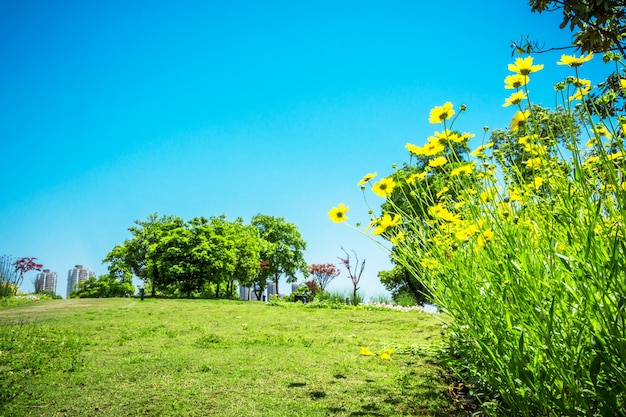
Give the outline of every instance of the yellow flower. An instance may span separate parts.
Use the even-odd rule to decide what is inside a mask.
[[[437,219],[441,219],[448,222],[454,223],[458,223],[461,219],[457,215],[451,212],[440,204],[436,204],[438,205],[433,206],[428,209],[430,215]]]
[[[588,94],[591,89],[591,86],[586,86],[584,87],[578,88],[576,92],[571,96],[568,99],[568,101],[578,100],[582,100],[583,97]]]
[[[619,81],[621,89],[626,89],[626,79],[622,78],[621,77]]]
[[[424,259],[420,260],[420,265],[425,268],[428,269],[432,270],[437,268],[440,264],[439,263],[436,259],[432,258],[422,258]]]
[[[385,214],[378,220],[376,229],[371,232],[375,235],[380,235],[385,232],[389,229],[399,224],[401,219],[399,214],[394,214],[393,219],[389,214]]]
[[[538,157],[536,158],[532,158],[527,160],[523,162],[527,167],[533,169],[533,170],[540,169],[542,165],[542,159]]]
[[[522,75],[528,75],[532,73],[543,69],[544,65],[543,64],[537,65],[533,65],[533,57],[528,57],[522,58],[516,58],[515,63],[513,64],[509,64],[508,67],[509,71]]]
[[[506,98],[503,107],[507,107],[511,105],[516,105],[520,104],[523,100],[527,98],[526,94],[522,91],[518,91],[511,94],[510,97]]]
[[[517,111],[514,116],[510,124],[511,126],[510,131],[514,131],[518,130],[520,126],[522,126],[530,115],[530,111]]]
[[[486,242],[489,242],[493,237],[494,233],[490,229],[486,229],[488,230],[483,231],[481,235],[479,236],[478,241],[479,246],[484,246]]]
[[[538,189],[542,186],[543,182],[544,181],[542,177],[536,177],[528,184],[530,188],[537,189]]]
[[[436,197],[439,198],[446,193],[449,189],[447,186],[444,186],[440,191],[436,193]]]
[[[375,172],[373,173],[369,173],[364,176],[358,183],[357,185],[363,185],[371,180],[377,176],[377,173]]]
[[[607,160],[610,161],[614,161],[614,160],[623,158],[623,152],[618,152],[608,155],[607,156]]]
[[[422,180],[427,176],[428,172],[426,171],[419,173],[415,173],[410,176],[407,180],[408,185],[409,184],[413,184],[418,180]]]
[[[509,202],[520,201],[522,201],[522,197],[519,191],[520,190],[514,189],[516,188],[511,188],[509,191],[509,199],[508,197]]]
[[[452,107],[453,107],[452,103],[447,102],[442,106],[437,106],[433,108],[430,112],[429,122],[433,124],[440,123],[446,120],[450,119],[455,112]]]
[[[560,61],[556,65],[566,65],[570,67],[580,67],[583,63],[587,62],[593,58],[593,54],[591,51],[586,57],[584,56],[577,57],[570,55],[562,55]]]
[[[382,179],[373,185],[372,190],[374,193],[381,197],[385,197],[389,196],[392,192],[396,184],[392,178],[387,177]]]
[[[369,348],[365,347],[361,347],[360,350],[360,355],[367,356],[375,356],[375,355]]]
[[[333,207],[328,213],[329,218],[334,222],[336,223],[340,223],[346,221],[349,217],[345,215],[349,209],[349,206],[345,206],[343,203],[339,203],[338,207]]]
[[[412,154],[417,155],[423,155],[423,151],[422,147],[409,143],[408,142],[405,146],[408,151]]]
[[[447,163],[447,159],[445,157],[441,156],[429,161],[428,165],[431,167],[439,167],[444,165]]]
[[[397,244],[405,241],[405,239],[406,239],[404,234],[401,230],[395,237],[393,237],[390,239],[392,244]]]
[[[529,81],[529,77],[519,74],[515,74],[511,75],[508,75],[505,79],[504,81],[505,85],[505,89],[517,89],[521,87],[526,85]]]
[[[389,353],[383,352],[382,354],[381,352],[380,359],[383,360],[391,360],[391,355]]]
[[[493,142],[488,142],[487,144],[483,145],[481,145],[473,151],[472,150],[471,155],[476,157],[477,156],[480,154],[483,154],[486,149],[493,147]]]
[[[472,173],[474,171],[475,167],[475,163],[470,163],[454,169],[450,172],[450,176],[464,175],[468,175]]]
[[[468,141],[472,138],[475,137],[475,134],[465,132],[460,135],[460,142],[463,143]]]
[[[434,143],[429,141],[429,142],[422,147],[422,155],[427,156],[433,156],[442,152],[446,149],[445,148],[444,146],[438,143]]]

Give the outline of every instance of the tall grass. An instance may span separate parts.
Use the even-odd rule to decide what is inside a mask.
[[[490,152],[495,143],[486,143],[471,153],[466,141],[469,135],[452,130],[454,108],[447,104],[431,111],[431,120],[443,123],[443,132],[435,134],[424,147],[410,148],[413,164],[393,174],[397,194],[388,196],[386,210],[400,215],[400,224],[385,218],[374,219],[373,225],[394,243],[393,258],[424,280],[436,304],[453,319],[447,333],[452,363],[483,403],[483,414],[527,416],[571,416],[626,415],[626,183],[624,177],[623,141],[626,119],[598,108],[624,98],[625,79],[613,99],[603,96],[593,103],[579,100],[592,94],[588,83],[579,78],[578,72],[556,88],[563,99],[559,111],[567,116],[547,120],[553,114],[532,105],[526,86],[530,74],[541,69],[528,60],[514,64],[524,78],[511,99],[519,109],[495,152]]]

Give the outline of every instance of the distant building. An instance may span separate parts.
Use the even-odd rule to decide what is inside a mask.
[[[76,265],[74,268],[68,271],[67,290],[67,298],[71,293],[77,284],[86,281],[90,277],[95,277],[96,273],[88,269],[90,268],[85,268],[81,265]]]
[[[39,293],[44,290],[52,292],[56,294],[56,290],[57,276],[56,272],[52,272],[48,269],[44,269],[43,271],[37,274],[35,281],[35,292]]]

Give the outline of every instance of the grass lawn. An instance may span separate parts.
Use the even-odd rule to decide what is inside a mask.
[[[74,299],[41,301],[0,309],[0,416],[395,416],[439,416],[460,415],[447,395],[447,386],[436,363],[441,327],[438,317],[426,313],[351,309],[315,309],[296,304],[272,306],[263,303],[207,300],[119,299]],[[390,347],[396,351],[389,360],[359,354],[362,346],[377,354]]]

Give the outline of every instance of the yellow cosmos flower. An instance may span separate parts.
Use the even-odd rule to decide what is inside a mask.
[[[622,78],[621,77],[619,81],[621,89],[626,89],[626,79]]]
[[[329,218],[334,222],[336,223],[340,223],[345,221],[349,218],[346,215],[349,209],[349,206],[345,206],[343,203],[339,203],[338,207],[333,207],[328,213]]]
[[[510,131],[514,131],[518,130],[520,126],[524,125],[527,119],[530,115],[530,111],[517,111],[514,116],[510,124]]]
[[[422,155],[423,153],[422,147],[409,143],[408,142],[405,146],[408,151],[412,154],[417,155]]]
[[[470,163],[459,167],[458,167],[454,169],[450,172],[450,176],[464,175],[468,175],[472,173],[474,171],[475,167],[475,163]]]
[[[371,232],[375,235],[380,235],[385,232],[389,229],[399,224],[401,219],[399,214],[395,214],[393,218],[388,214],[384,214],[377,222],[377,227]]]
[[[570,55],[562,55],[560,61],[556,65],[566,65],[570,67],[578,67],[589,61],[593,58],[593,54],[591,51],[587,56],[581,55],[583,56],[578,57]]]
[[[472,138],[476,136],[474,135],[476,134],[470,133],[465,132],[460,135],[460,143],[463,143],[468,141]]]
[[[447,102],[443,105],[434,107],[430,112],[429,122],[433,124],[440,123],[451,118],[455,112],[452,107],[453,107],[452,103]]]
[[[490,229],[486,229],[488,230],[483,231],[481,235],[479,236],[478,241],[478,245],[482,247],[483,246],[488,242],[492,240],[494,233]]]
[[[399,243],[404,242],[406,238],[403,232],[401,230],[396,236],[391,238],[391,243],[396,245]]]
[[[533,170],[540,169],[542,165],[542,159],[538,157],[536,158],[532,158],[527,160],[523,162],[527,167],[533,169]]]
[[[441,205],[442,204],[437,204],[437,205],[429,207],[428,211],[430,215],[436,219],[440,219],[452,223],[456,223],[460,222],[459,216],[453,213],[446,208]]]
[[[449,191],[449,187],[445,186],[444,186],[440,191],[436,193],[436,197],[439,198],[443,195],[448,191]]]
[[[445,157],[441,156],[440,157],[434,158],[435,159],[429,161],[428,165],[431,167],[440,167],[446,164],[447,163],[447,159]]]
[[[391,355],[389,353],[383,352],[382,354],[381,352],[380,359],[383,360],[391,360]]]
[[[374,193],[381,197],[386,197],[390,195],[396,185],[392,178],[387,177],[382,179],[373,185],[372,190]]]
[[[375,356],[375,355],[369,348],[365,347],[361,347],[360,350],[360,355],[365,356]]]
[[[578,100],[582,100],[584,96],[585,96],[589,93],[591,89],[590,85],[583,87],[579,87],[573,95],[568,98],[568,101]]]
[[[358,183],[359,186],[363,185],[371,180],[377,176],[377,173],[375,172],[373,173],[369,173],[364,176]]]
[[[524,58],[516,58],[515,63],[513,64],[509,64],[508,67],[509,71],[525,76],[538,71],[542,70],[544,66],[543,64],[537,65],[533,65],[533,57],[529,56]]]
[[[542,186],[544,181],[542,177],[536,177],[528,184],[530,188],[537,189],[538,189]]]
[[[504,81],[505,85],[505,89],[517,89],[522,87],[526,85],[530,81],[528,76],[519,74],[515,74],[506,76]]]
[[[407,183],[410,184],[414,184],[416,181],[421,180],[422,180],[427,176],[428,172],[429,171],[425,171],[420,173],[415,173],[410,176],[407,180]]]
[[[420,262],[421,266],[427,269],[428,269],[432,270],[438,268],[440,264],[436,259],[432,258],[423,258]]]
[[[471,155],[475,157],[484,153],[484,151],[492,147],[493,147],[493,142],[488,142],[487,144],[481,145],[471,152]]]
[[[608,155],[607,156],[607,160],[610,161],[614,161],[614,160],[623,158],[623,152],[618,152]]]
[[[522,201],[522,196],[519,190],[515,188],[511,188],[509,191],[509,196],[508,198],[509,202]]]
[[[422,148],[422,155],[427,156],[433,156],[438,154],[444,151],[445,149],[446,148],[442,145],[438,143],[434,143],[429,141],[429,143],[425,144]]]
[[[522,91],[518,91],[516,92],[511,94],[510,97],[506,98],[503,107],[507,107],[511,105],[519,105],[522,101],[523,100],[527,98],[527,95]]]
[[[599,157],[595,156],[591,156],[586,160],[584,161],[582,165],[585,166],[593,165],[597,163],[599,161]]]

